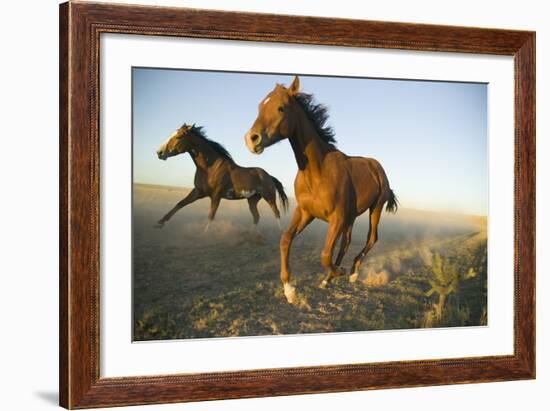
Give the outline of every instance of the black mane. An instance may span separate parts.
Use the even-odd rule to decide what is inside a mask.
[[[224,158],[234,163],[234,161],[231,155],[224,146],[219,143],[208,138],[204,129],[202,126],[197,126],[193,125],[191,130],[196,135],[203,139],[211,148]]]
[[[298,103],[306,113],[306,114],[313,123],[317,132],[322,140],[329,144],[330,146],[335,147],[336,141],[334,131],[331,126],[327,125],[328,117],[328,110],[326,106],[315,102],[312,94],[299,93],[294,96]]]

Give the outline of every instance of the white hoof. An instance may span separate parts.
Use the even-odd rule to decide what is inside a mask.
[[[327,288],[328,284],[329,283],[325,280],[323,280],[319,286],[321,288]]]
[[[294,287],[287,283],[288,284],[284,284],[284,293],[287,300],[289,304],[294,304],[296,300],[296,296],[295,289]]]
[[[350,275],[349,280],[350,283],[353,283],[357,281],[359,274],[357,273],[353,273],[355,274]]]

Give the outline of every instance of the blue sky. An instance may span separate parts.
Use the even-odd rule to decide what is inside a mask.
[[[314,94],[316,100],[329,108],[329,121],[336,133],[337,147],[346,154],[373,157],[381,162],[402,207],[486,215],[488,197],[487,144],[487,88],[485,84],[331,77],[300,76],[302,91]],[[258,104],[278,81],[288,87],[293,77],[288,75],[210,72],[179,70],[133,68],[133,165],[135,182],[189,187],[193,185],[194,165],[188,154],[159,161],[155,153],[160,144],[184,122],[204,126],[209,137],[223,144],[240,165],[261,167],[282,181],[289,195],[293,196],[293,183],[297,168],[289,143],[285,141],[267,149],[259,157],[246,150],[243,137],[256,118]]]

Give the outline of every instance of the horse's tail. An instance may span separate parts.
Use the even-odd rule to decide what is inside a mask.
[[[386,211],[390,213],[396,213],[398,209],[398,202],[397,198],[394,193],[390,188],[390,195],[386,205]]]
[[[288,211],[289,204],[288,203],[288,198],[284,190],[282,183],[276,178],[272,176],[271,177],[279,196],[279,200],[282,208],[284,212]]]

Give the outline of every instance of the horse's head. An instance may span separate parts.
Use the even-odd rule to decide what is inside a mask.
[[[165,160],[170,157],[189,151],[192,145],[193,131],[194,125],[184,124],[168,137],[168,138],[159,148],[156,153],[159,159]]]
[[[277,84],[274,89],[260,102],[258,109],[258,115],[253,125],[245,136],[245,142],[249,150],[255,154],[261,154],[265,148],[284,139],[289,137],[294,128],[292,112],[291,111],[293,98],[299,91],[299,78],[296,76],[289,88]]]

